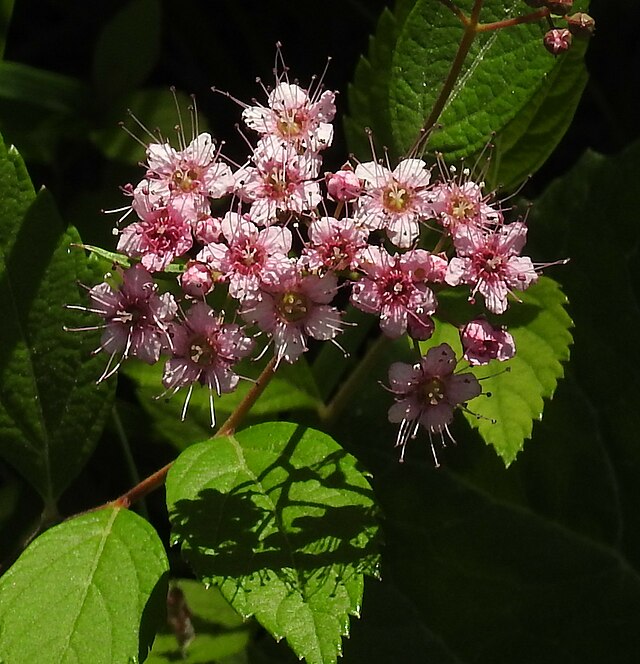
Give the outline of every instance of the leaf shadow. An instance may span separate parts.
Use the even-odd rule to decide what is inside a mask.
[[[350,484],[344,465],[349,455],[343,450],[337,450],[315,464],[299,467],[293,457],[305,428],[298,426],[279,458],[253,478],[244,478],[228,491],[211,488],[202,489],[194,500],[177,500],[171,514],[174,538],[182,543],[185,558],[202,578],[236,578],[256,575],[265,581],[273,575],[293,587],[315,579],[321,583],[326,578],[346,577],[355,573],[376,574],[378,542],[378,515],[371,488]]]

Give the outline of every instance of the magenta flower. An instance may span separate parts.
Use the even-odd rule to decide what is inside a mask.
[[[360,254],[360,269],[364,271],[364,277],[353,286],[351,300],[354,305],[363,311],[380,314],[380,327],[384,334],[391,338],[398,338],[407,330],[408,322],[412,318],[416,319],[416,327],[422,336],[431,327],[428,317],[436,311],[436,298],[426,282],[437,281],[433,277],[442,274],[442,261],[446,266],[444,259],[425,250],[417,250],[407,251],[404,255],[392,256],[381,247],[369,247]]]
[[[424,161],[417,159],[407,159],[400,162],[396,168],[392,171],[378,163],[372,161],[358,165],[354,173],[365,183],[365,189],[360,199],[355,217],[356,221],[363,224],[372,230],[384,228],[390,240],[399,248],[408,248],[419,235],[419,221],[433,216],[432,207],[429,193],[430,173]]]
[[[148,270],[152,272],[162,271],[177,257],[186,253],[192,247],[192,236],[191,227],[187,219],[175,208],[171,205],[155,209],[147,209],[141,206],[137,207],[134,201],[137,213],[140,217],[140,221],[131,224],[122,230],[117,246],[118,250],[131,257],[139,257],[143,266]]]
[[[321,340],[334,339],[342,329],[341,312],[329,305],[337,291],[337,279],[333,273],[328,273],[321,277],[314,275],[302,276],[297,268],[292,267],[278,282],[262,288],[256,301],[246,303],[240,313],[244,319],[255,324],[272,337],[278,364],[283,359],[290,363],[295,362],[301,354],[307,350],[306,336]]]
[[[240,326],[236,324],[224,324],[221,317],[204,302],[198,302],[190,308],[182,324],[171,324],[170,331],[172,342],[172,356],[166,363],[162,380],[165,387],[174,392],[184,387],[190,387],[182,414],[184,419],[194,383],[200,383],[209,389],[211,417],[212,427],[215,423],[215,415],[213,405],[213,393],[218,394],[232,392],[237,385],[240,377],[231,370],[237,362],[251,353],[254,343],[252,339],[245,335]]]
[[[130,355],[150,364],[157,362],[162,349],[168,345],[167,323],[173,319],[177,310],[177,306],[171,293],[157,294],[157,286],[149,273],[140,265],[136,265],[122,272],[123,282],[117,291],[105,282],[89,290],[90,310],[105,319],[105,329],[102,336],[100,349],[109,353],[111,357],[103,374],[98,382],[115,373],[124,359]],[[111,368],[114,357],[121,353],[121,359]]]
[[[460,334],[464,352],[464,358],[468,360],[471,365],[484,365],[494,359],[505,361],[515,356],[515,343],[513,337],[503,328],[497,328],[493,326],[485,319],[480,318],[467,323],[461,330]]]
[[[455,354],[449,345],[443,344],[428,350],[426,355],[415,365],[398,362],[391,364],[389,371],[390,391],[395,395],[396,403],[389,408],[388,418],[391,423],[400,423],[396,446],[401,448],[400,462],[404,460],[405,448],[409,439],[415,438],[420,425],[426,428],[430,438],[435,464],[439,466],[431,434],[439,433],[444,443],[443,432],[449,433],[448,426],[452,422],[454,409],[482,393],[478,380],[471,373],[461,374],[454,374],[456,363]]]
[[[460,226],[454,237],[454,245],[458,255],[450,260],[445,279],[449,285],[468,284],[472,286],[471,301],[478,291],[483,295],[487,309],[493,313],[502,314],[508,306],[507,295],[514,290],[524,290],[537,280],[538,276],[530,258],[517,256],[525,244],[527,229],[523,222],[515,222],[490,231],[472,226]]]
[[[260,230],[248,219],[231,212],[225,215],[221,225],[222,234],[227,243],[210,243],[199,252],[197,260],[207,264],[212,269],[220,274],[221,278],[229,282],[229,294],[239,300],[254,296],[263,283],[268,284],[278,280],[281,273],[289,268],[291,263],[287,256],[292,242],[291,232],[286,228],[278,226],[271,226]]]

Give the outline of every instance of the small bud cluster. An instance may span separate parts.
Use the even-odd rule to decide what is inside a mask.
[[[392,168],[387,159],[346,164],[335,173],[322,173],[322,153],[333,142],[334,94],[317,84],[308,91],[289,79],[284,69],[262,103],[243,104],[242,120],[253,135],[252,150],[243,166],[233,167],[209,134],[199,132],[195,120],[189,141],[181,128],[177,149],[161,138],[146,145],[146,171],[140,182],[123,187],[131,199],[122,221],[134,220],[119,231],[118,249],[132,266],[118,269],[105,282],[89,290],[90,308],[104,320],[101,348],[111,356],[101,380],[109,376],[130,356],[151,364],[166,357],[162,381],[168,394],[186,389],[185,413],[194,385],[201,384],[209,390],[212,426],[214,422],[214,395],[232,391],[238,383],[235,364],[260,351],[257,335],[268,341],[277,362],[293,363],[307,351],[311,340],[336,341],[344,326],[344,306],[348,300],[357,308],[378,317],[381,333],[394,340],[405,334],[417,342],[431,338],[440,290],[458,286],[467,286],[472,302],[480,296],[489,314],[502,314],[509,306],[509,295],[536,282],[538,267],[521,254],[528,231],[523,220],[506,223],[502,208],[467,169],[445,168],[441,160],[437,178],[424,160],[412,155]],[[402,423],[397,442],[403,449],[420,425],[442,437],[457,407],[481,393],[473,374],[455,374],[456,361],[452,349],[444,343],[421,358],[417,365],[392,364],[389,387],[396,400],[389,413],[390,421]],[[512,336],[482,316],[467,323],[459,331],[467,365],[510,359],[516,352]],[[162,274],[179,274],[180,296],[162,290]],[[420,244],[423,229],[430,229],[438,244],[430,250]],[[227,297],[227,313],[211,307],[212,294]]]
[[[534,8],[539,9],[546,8],[550,14],[560,18],[566,22],[566,27],[556,27],[551,23],[552,27],[545,34],[543,40],[544,47],[553,55],[557,56],[569,50],[574,37],[581,39],[589,39],[595,31],[595,21],[591,16],[583,12],[579,12],[569,16],[574,0],[524,0],[526,4]]]

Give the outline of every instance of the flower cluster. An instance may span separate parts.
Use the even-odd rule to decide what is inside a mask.
[[[387,159],[346,164],[335,173],[322,173],[323,152],[333,143],[334,94],[318,83],[309,91],[278,73],[264,104],[243,105],[242,118],[254,145],[243,166],[233,167],[209,134],[193,131],[188,141],[182,129],[177,149],[161,138],[146,147],[146,171],[140,182],[123,188],[131,199],[119,233],[118,250],[131,264],[114,279],[90,289],[91,310],[104,319],[102,346],[111,358],[102,379],[112,374],[128,355],[152,364],[165,356],[163,382],[168,393],[186,388],[185,412],[194,384],[209,389],[212,425],[214,421],[214,396],[233,390],[240,379],[233,369],[238,361],[260,351],[255,339],[260,336],[271,346],[276,362],[296,362],[314,340],[339,342],[347,303],[378,318],[381,333],[394,340],[407,334],[417,345],[433,335],[439,293],[448,287],[466,287],[471,302],[481,296],[489,316],[503,314],[515,292],[524,290],[537,279],[537,266],[520,254],[528,231],[522,219],[507,224],[503,209],[467,169],[433,168],[415,154],[392,168]],[[453,373],[457,364],[451,347],[443,345],[429,351],[414,365],[392,364],[388,380],[396,401],[389,413],[390,421],[402,423],[397,443],[403,448],[421,424],[430,434],[446,432],[454,409],[481,392],[473,375]],[[512,335],[483,316],[461,325],[460,335],[466,366],[508,359],[516,353]],[[157,274],[179,271],[180,297],[161,292]],[[212,293],[226,295],[229,315],[213,309],[208,301]],[[427,248],[428,236],[435,246]]]

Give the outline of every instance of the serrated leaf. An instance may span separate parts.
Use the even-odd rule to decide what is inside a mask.
[[[247,646],[252,629],[230,606],[216,587],[204,588],[201,583],[185,578],[172,583],[171,587],[181,593],[189,623],[193,629],[193,637],[185,648],[181,649],[174,633],[166,627],[157,635],[146,664],[167,664],[178,660],[186,664],[208,664],[212,662],[226,662],[231,655],[242,652]]]
[[[73,227],[65,231],[49,194],[44,189],[36,196],[20,156],[13,148],[8,151],[0,144],[0,306],[5,315],[0,331],[0,453],[40,492],[49,508],[82,467],[93,449],[109,411],[115,385],[111,384],[94,385],[105,363],[101,357],[91,357],[91,351],[99,346],[99,332],[68,333],[62,328],[94,324],[94,318],[64,309],[65,304],[86,304],[76,283],[93,281],[84,252],[69,247],[81,241]]]
[[[160,53],[161,21],[162,9],[158,0],[130,0],[104,27],[96,43],[93,66],[93,77],[95,90],[100,98],[107,101],[132,91],[145,81],[155,64]]]
[[[42,661],[52,664],[87,662],[94,664],[123,664],[144,659],[153,639],[157,621],[164,611],[168,563],[163,546],[154,529],[138,515],[119,508],[105,508],[69,520],[49,530],[34,540],[0,580],[0,660],[15,664],[31,664]]]
[[[484,391],[490,393],[490,397],[482,396],[475,399],[469,405],[471,412],[465,412],[465,416],[471,425],[477,428],[484,441],[493,446],[506,465],[510,465],[524,445],[524,441],[531,437],[534,419],[541,419],[544,405],[543,398],[552,398],[558,379],[563,376],[562,362],[568,360],[572,337],[569,330],[573,323],[565,310],[566,298],[557,283],[543,276],[538,282],[519,295],[523,303],[513,303],[507,313],[497,319],[500,325],[505,325],[514,338],[516,346],[516,356],[507,362],[493,361],[484,366],[470,368],[471,372],[482,381]],[[437,331],[425,345],[429,347],[445,341],[453,348],[459,358],[462,354],[458,328],[448,323],[439,322]],[[440,301],[446,311],[446,296]]]
[[[194,390],[191,397],[185,421],[180,420],[186,395],[179,393],[171,398],[158,400],[164,389],[161,382],[163,369],[160,364],[149,366],[139,362],[129,362],[121,368],[123,373],[134,381],[141,405],[151,418],[157,434],[178,449],[183,449],[192,443],[208,439],[212,434],[209,398],[209,390],[201,387]],[[282,365],[248,415],[249,423],[271,419],[282,413],[297,411],[316,411],[322,408],[313,377],[304,358],[292,365]],[[254,384],[249,380],[241,381],[234,392],[214,397],[216,425],[221,424],[235,409]],[[236,369],[239,374],[253,379],[257,378],[264,364],[249,361],[240,364]]]
[[[341,649],[341,637],[348,634],[349,615],[358,615],[362,598],[364,574],[376,574],[378,557],[376,549],[376,511],[367,478],[357,469],[356,460],[341,449],[328,435],[294,424],[268,423],[248,429],[238,434],[189,447],[176,461],[167,478],[167,499],[175,540],[181,543],[185,557],[202,580],[216,584],[234,608],[245,618],[253,614],[276,639],[285,638],[295,653],[311,664],[335,663]]]

